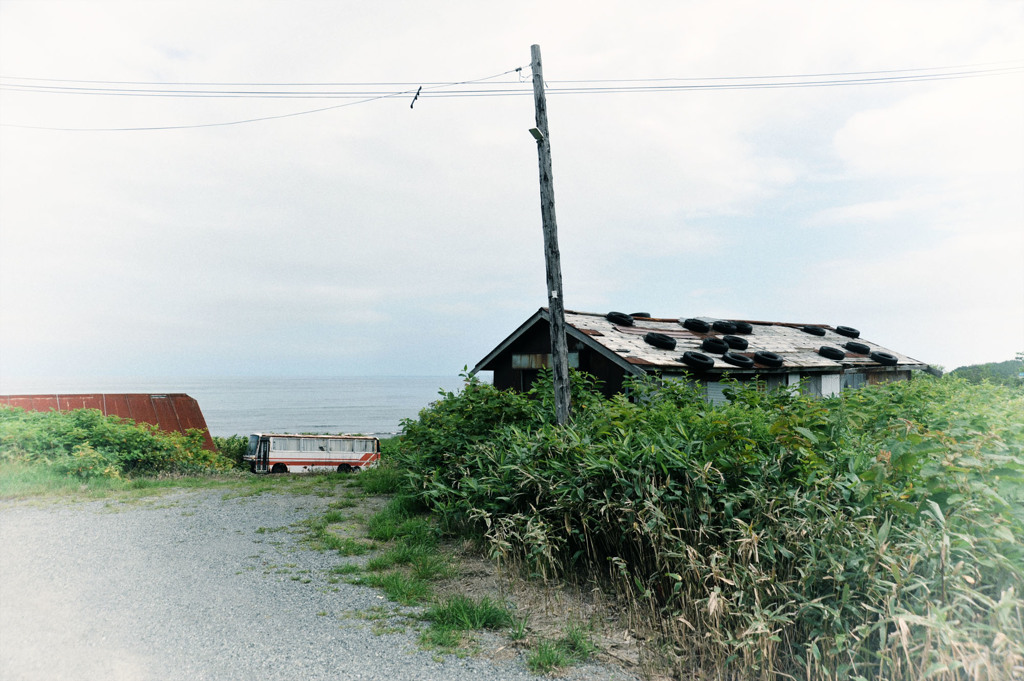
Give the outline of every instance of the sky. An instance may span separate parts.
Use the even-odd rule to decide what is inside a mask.
[[[1014,0],[844,2],[424,2],[0,0],[0,390],[10,377],[454,375],[475,364],[547,301],[530,62],[531,44],[543,51],[565,308],[586,312],[645,311],[661,317],[713,317],[853,326],[872,342],[943,368],[1010,359],[1024,348],[1024,3]],[[186,91],[377,93],[358,98],[169,95]],[[639,88],[624,93],[557,91],[623,85]],[[97,88],[149,91],[160,96],[95,94]],[[499,87],[507,96],[443,96]]]

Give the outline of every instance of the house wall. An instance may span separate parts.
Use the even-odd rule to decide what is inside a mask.
[[[493,372],[493,384],[500,389],[529,390],[533,383],[539,376],[541,366],[550,366],[550,332],[547,324],[536,324],[496,357],[489,366]],[[567,341],[568,352],[576,357],[571,357],[570,366],[591,375],[601,382],[602,393],[609,396],[622,391],[624,373],[622,369],[599,353],[593,350],[578,340],[570,337]],[[512,359],[514,355],[522,356],[527,355],[540,357],[519,358],[518,363]],[[517,363],[525,368],[515,368]],[[526,368],[525,364],[532,364],[531,368]]]
[[[550,353],[550,333],[546,325],[537,324],[528,330],[502,353],[497,356],[493,363],[493,384],[500,389],[513,389],[519,391],[528,391],[539,374],[539,369],[513,369],[512,354],[541,354],[546,355]]]
[[[622,368],[600,354],[581,344],[580,357],[580,370],[589,374],[600,381],[601,391],[606,396],[611,396],[622,391],[625,374]]]
[[[744,381],[756,378],[764,383],[767,390],[772,391],[781,388],[791,388],[813,397],[830,397],[838,395],[843,390],[856,389],[864,386],[911,379],[911,371],[881,372],[870,372],[830,373],[789,373],[761,374],[756,376],[748,375],[743,376]],[[685,375],[664,375],[663,379],[695,382],[700,385],[707,400],[714,404],[722,404],[727,401],[723,393],[724,384],[718,380],[693,379]]]

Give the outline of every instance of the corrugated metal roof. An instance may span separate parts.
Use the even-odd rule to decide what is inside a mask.
[[[212,452],[216,449],[201,410],[196,400],[188,395],[180,394],[54,394],[32,395],[0,395],[0,403],[33,411],[68,411],[85,408],[98,409],[105,415],[112,415],[154,425],[164,431],[185,433],[188,429],[200,429],[204,435],[204,447]]]
[[[692,371],[681,359],[686,351],[698,352],[713,359],[713,373],[785,373],[789,372],[832,373],[861,367],[875,371],[926,370],[928,365],[915,359],[859,337],[853,339],[837,332],[836,327],[819,323],[798,323],[695,317],[711,324],[717,321],[743,321],[753,326],[750,334],[733,333],[748,341],[748,348],[735,353],[752,358],[759,350],[774,353],[782,357],[783,365],[777,369],[758,364],[752,369],[741,369],[724,361],[722,355],[703,351],[700,344],[708,337],[720,338],[726,334],[713,330],[706,333],[693,332],[682,325],[685,318],[658,318],[634,317],[632,326],[615,323],[604,314],[570,311],[565,312],[567,333],[600,352],[630,373],[639,374],[653,370],[670,373]],[[543,307],[476,365],[474,371],[484,370],[495,358],[529,328],[542,319],[547,321],[548,311]],[[649,331],[663,334],[677,340],[673,350],[658,348],[643,339]],[[897,361],[896,365],[884,367],[870,357],[870,353],[878,351],[893,355]],[[842,350],[846,356],[840,360],[827,359],[817,352],[824,345]],[[867,346],[868,353],[854,353],[843,346],[852,340]],[[824,335],[814,335],[801,329],[805,326],[819,327]]]

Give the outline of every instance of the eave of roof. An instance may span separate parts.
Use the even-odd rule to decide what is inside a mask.
[[[550,316],[547,308],[541,308],[529,318],[487,355],[477,363],[470,372],[471,375],[486,370],[494,370],[489,365],[525,333],[540,321],[549,322]],[[591,342],[585,330],[579,329],[567,323],[566,330],[568,335],[581,341],[623,369],[627,373],[640,376],[644,375],[645,371],[635,366],[627,359],[598,343]]]
[[[713,373],[751,374],[803,372],[808,373],[833,373],[845,370],[861,368],[877,371],[924,370],[929,368],[927,364],[862,338],[855,339],[870,348],[867,354],[851,353],[842,346],[851,339],[836,332],[834,327],[824,324],[787,323],[746,320],[731,321],[747,321],[753,326],[753,333],[742,335],[750,344],[747,349],[738,353],[749,356],[758,351],[774,352],[783,358],[785,364],[776,370],[758,365],[755,369],[740,369],[724,361],[721,355],[702,352],[714,360]],[[649,318],[637,317],[631,327],[609,321],[603,314],[565,311],[567,332],[631,374],[640,375],[652,371],[667,373],[683,373],[691,370],[682,360],[683,353],[688,351],[701,352],[702,341],[709,336],[723,336],[719,332],[699,333],[683,328],[682,319]],[[548,311],[541,308],[473,368],[473,373],[483,370],[535,323],[548,320]],[[646,342],[643,337],[650,332],[664,334],[676,340],[676,347],[672,350],[661,349]],[[845,350],[846,357],[840,360],[832,360],[817,354],[821,346],[830,346]],[[894,366],[884,367],[870,358],[870,352],[886,352],[898,360]],[[821,337],[802,331],[802,326],[816,326],[825,332]],[[718,319],[711,317],[698,317],[710,323]]]

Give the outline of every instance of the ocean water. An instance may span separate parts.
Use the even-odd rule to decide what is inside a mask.
[[[147,378],[62,379],[0,378],[0,394],[109,393],[186,393],[198,401],[212,436],[246,435],[257,432],[310,433],[355,433],[384,436],[400,432],[402,419],[416,417],[421,409],[440,398],[439,391],[458,391],[463,383],[459,376],[409,377],[275,378],[188,378],[161,379]]]

